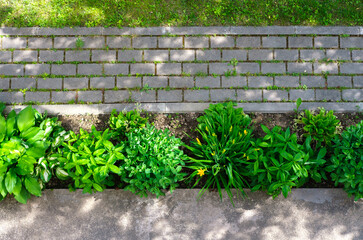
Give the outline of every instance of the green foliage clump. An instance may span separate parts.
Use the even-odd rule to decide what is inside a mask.
[[[114,176],[110,173],[120,174],[121,170],[118,166],[119,160],[125,158],[121,152],[123,145],[115,145],[110,141],[111,134],[107,128],[104,132],[97,131],[93,125],[92,127],[92,132],[89,133],[81,129],[79,134],[76,135],[74,132],[70,132],[70,140],[66,143],[61,144],[63,147],[58,149],[58,153],[51,155],[53,162],[56,167],[56,174],[59,179],[64,180],[70,178],[75,182],[69,186],[71,190],[78,188],[82,188],[84,193],[92,193],[92,191],[103,191],[108,186],[114,186]]]
[[[143,128],[145,127],[148,120],[149,119],[141,117],[140,112],[138,109],[127,112],[120,112],[117,116],[117,112],[114,108],[114,110],[112,110],[111,115],[109,121],[109,125],[111,129],[113,134],[112,138],[117,140],[119,141],[124,140],[126,133],[127,133],[134,129],[139,128]]]
[[[327,171],[331,173],[332,180],[335,181],[336,186],[340,183],[344,184],[344,188],[346,192],[350,195],[354,195],[356,200],[363,197],[363,120],[355,126],[350,126],[347,130],[342,133],[340,138],[337,136],[333,141],[333,145],[334,153],[331,158],[331,162],[327,168]]]
[[[209,109],[205,109],[205,114],[197,119],[199,124],[197,129],[201,136],[201,140],[191,141],[191,146],[185,146],[193,153],[194,157],[189,158],[190,163],[188,167],[194,170],[190,176],[190,180],[199,174],[194,186],[198,183],[203,175],[207,178],[199,194],[200,197],[208,188],[217,188],[222,200],[222,188],[225,189],[231,201],[233,196],[230,188],[235,188],[239,190],[238,194],[244,195],[243,187],[247,185],[243,175],[246,174],[245,165],[244,161],[246,157],[246,153],[250,146],[250,140],[252,131],[249,127],[251,120],[249,116],[244,113],[242,108],[234,108],[233,103],[229,103],[210,105]]]
[[[128,141],[125,142],[125,147],[124,151],[125,155],[125,159],[121,163],[121,181],[127,184],[125,189],[142,196],[147,196],[147,192],[153,193],[158,197],[166,194],[161,190],[169,188],[171,192],[178,186],[177,182],[183,180],[185,174],[181,173],[182,167],[186,158],[182,150],[178,149],[182,144],[181,139],[170,136],[167,130],[161,131],[152,126],[148,125],[144,128],[136,128],[126,134]]]
[[[52,166],[48,161],[48,157],[63,141],[67,139],[67,135],[56,118],[47,118],[45,113],[43,116],[29,105],[18,114],[12,110],[7,117],[0,115],[0,201],[9,194],[13,194],[16,200],[25,204],[32,194],[36,196],[40,196],[44,183],[49,182],[52,175]],[[0,105],[2,111],[5,105]]]

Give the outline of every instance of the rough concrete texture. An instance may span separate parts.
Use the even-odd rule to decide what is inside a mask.
[[[350,240],[363,238],[363,199],[355,202],[341,189],[295,189],[286,200],[281,196],[274,200],[263,192],[248,193],[248,199],[234,199],[235,207],[226,198],[221,202],[217,192],[207,193],[197,202],[198,189],[186,190],[180,189],[158,199],[154,197],[142,198],[121,190],[110,190],[92,195],[85,195],[79,191],[71,193],[67,189],[61,190],[46,190],[41,198],[32,197],[26,206],[18,203],[12,198],[8,198],[0,203],[0,239],[125,239],[129,240],[138,239],[259,239],[300,240],[309,239]]]

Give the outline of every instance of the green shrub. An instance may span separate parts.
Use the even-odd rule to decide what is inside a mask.
[[[128,141],[125,142],[125,160],[121,162],[121,181],[127,184],[125,189],[142,196],[147,196],[147,192],[153,193],[158,197],[164,194],[162,190],[169,188],[171,192],[178,186],[177,182],[183,180],[185,174],[181,172],[186,157],[179,148],[182,143],[180,139],[170,136],[168,130],[161,131],[152,126],[148,125],[144,128],[136,128],[126,134]]]
[[[109,140],[111,136],[108,129],[103,132],[97,131],[93,125],[91,133],[89,133],[81,129],[77,136],[74,132],[70,132],[70,140],[66,143],[61,144],[63,147],[58,149],[58,153],[51,155],[52,162],[56,168],[56,174],[59,179],[65,180],[70,178],[75,182],[69,186],[71,190],[78,188],[83,189],[83,193],[92,193],[92,191],[103,191],[108,186],[114,186],[114,176],[110,173],[120,174],[121,169],[117,166],[120,160],[124,158],[123,154],[121,152],[123,145],[115,145]]]
[[[327,168],[327,171],[331,173],[332,180],[335,181],[336,186],[340,183],[344,184],[344,189],[350,195],[348,196],[354,195],[356,200],[363,197],[363,120],[355,126],[351,126],[345,131],[341,135],[341,137],[336,137],[333,141],[333,145],[334,153],[331,158],[331,162]]]
[[[13,111],[10,112],[6,119],[0,114],[0,200],[9,194],[13,194],[16,200],[25,204],[32,194],[39,197],[44,184],[50,180],[52,175],[52,165],[48,161],[48,155],[52,153],[68,136],[56,118],[46,118],[46,114],[42,115],[29,105],[18,114]]]
[[[114,108],[114,110],[112,110],[111,115],[109,121],[109,125],[113,133],[112,138],[119,141],[124,140],[126,134],[134,129],[139,128],[144,128],[148,120],[147,118],[144,118],[140,116],[140,111],[136,109],[128,112],[120,112],[117,116],[117,112]]]
[[[194,186],[197,185],[203,175],[207,178],[204,182],[203,187],[199,193],[199,198],[208,188],[217,188],[222,200],[222,188],[225,189],[232,203],[232,195],[231,188],[235,188],[239,190],[237,194],[245,195],[243,188],[247,185],[244,176],[246,173],[244,160],[246,157],[246,153],[250,145],[250,139],[252,131],[249,127],[251,120],[249,116],[245,114],[241,108],[234,108],[231,102],[230,103],[210,105],[209,109],[205,109],[205,114],[197,119],[199,123],[198,130],[201,136],[201,140],[191,141],[191,146],[185,146],[193,153],[194,157],[189,157],[189,168],[194,170],[190,177],[192,179],[197,176]]]

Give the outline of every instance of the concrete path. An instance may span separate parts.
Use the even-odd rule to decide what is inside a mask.
[[[72,194],[67,190],[46,190],[41,198],[32,197],[27,205],[22,205],[10,198],[0,202],[0,239],[123,239],[127,240],[160,239],[261,239],[298,240],[311,239],[344,240],[363,239],[363,200],[355,202],[341,189],[297,189],[286,199],[280,197],[275,200],[261,192],[249,193],[249,198],[244,200],[235,200],[236,208],[226,199],[221,203],[217,193],[207,193],[200,201],[196,201],[198,190],[181,190],[181,189],[158,199],[152,197],[142,199],[130,193],[119,190],[110,190],[92,195],[85,195],[78,191]]]
[[[145,28],[73,28],[56,29],[48,28],[0,28],[0,100],[11,104],[36,104],[40,105],[59,104],[123,104],[128,108],[136,103],[149,104],[159,109],[168,104],[181,105],[181,111],[197,111],[202,103],[233,101],[240,103],[246,108],[252,111],[286,112],[291,110],[294,102],[300,97],[308,108],[326,104],[329,109],[351,111],[363,103],[363,27],[301,27],[297,26],[281,27],[271,27],[191,27],[171,28],[167,27]]]

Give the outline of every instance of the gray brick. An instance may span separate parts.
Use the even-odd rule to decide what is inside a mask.
[[[194,87],[194,78],[192,77],[169,77],[169,86],[172,88],[190,88]]]
[[[59,92],[53,91],[51,92],[52,98],[52,100],[51,101],[55,103],[69,103],[71,101],[76,101],[76,92],[74,91],[63,91]]]
[[[363,74],[363,64],[361,63],[342,63],[340,66],[340,71],[341,73],[352,74]]]
[[[18,76],[20,76],[24,75],[24,65],[20,64],[0,64],[0,75]]]
[[[285,73],[286,71],[286,67],[285,63],[261,63],[261,72],[264,73]]]
[[[64,89],[79,89],[88,88],[88,81],[89,81],[87,77],[82,77],[84,78],[64,78]]]
[[[209,38],[207,37],[185,37],[184,41],[185,43],[185,48],[209,48]]]
[[[222,60],[225,61],[229,61],[233,59],[240,60],[244,61],[247,60],[247,51],[245,50],[222,50]]]
[[[286,48],[287,44],[286,43],[286,37],[262,37],[262,46],[265,48]]]
[[[210,63],[209,66],[209,74],[217,74],[221,75],[225,74],[229,71],[233,71],[234,67],[228,63]]]
[[[221,59],[221,54],[220,50],[197,50],[196,53],[196,58],[197,60],[206,61],[220,61]]]
[[[52,48],[53,43],[52,42],[52,38],[48,37],[44,38],[28,38],[28,46],[29,48],[40,49],[47,49]]]
[[[214,37],[210,37],[211,44],[211,48],[233,48],[235,45],[235,38],[231,36],[218,36]]]
[[[288,37],[288,47],[291,48],[312,48],[313,46],[313,44],[312,37],[304,37],[298,36],[300,37]]]
[[[322,50],[300,50],[300,58],[303,60],[320,60],[325,58],[325,52]]]
[[[158,63],[160,64],[156,64],[157,68],[157,74],[160,75],[169,75],[174,74],[178,75],[181,74],[181,64],[179,63]]]
[[[156,102],[156,91],[154,90],[150,90],[146,92],[144,91],[133,91],[131,97],[134,101],[139,102]]]
[[[117,88],[132,88],[141,87],[141,77],[119,77],[118,75],[117,80]]]
[[[238,63],[236,67],[237,74],[238,73],[258,73],[260,72],[260,68],[258,63]]]
[[[237,97],[236,90],[230,89],[212,89],[214,90],[210,90],[211,101],[221,102],[226,101],[236,101],[237,99]]]
[[[157,37],[136,37],[132,39],[132,44],[133,48],[156,48],[157,46]]]
[[[45,62],[60,61],[64,61],[64,51],[58,50],[59,51],[46,50],[44,51],[40,51],[39,54],[39,62]]]
[[[62,78],[38,78],[37,81],[37,88],[40,89],[62,89]]]
[[[328,49],[330,50],[326,50],[326,55],[328,59],[335,60],[349,60],[351,59],[350,55],[350,51],[348,50],[342,50]]]
[[[302,86],[305,85],[308,87],[325,87],[326,85],[326,81],[324,77],[320,76],[301,76],[301,84]]]
[[[298,54],[298,50],[274,50],[275,52],[275,60],[279,60],[292,61],[298,60],[299,56]]]
[[[295,101],[299,98],[300,98],[304,101],[314,101],[315,99],[315,93],[313,89],[309,89],[307,90],[291,90],[289,91],[290,95],[290,100]]]
[[[9,89],[10,87],[10,78],[0,78],[0,89],[4,90],[5,89]]]
[[[23,103],[24,101],[24,97],[22,92],[0,92],[0,102],[3,102],[8,104],[19,103]]]
[[[40,75],[45,73],[50,74],[50,65],[48,64],[29,64],[25,65],[25,75]]]
[[[183,46],[183,38],[181,37],[159,37],[158,40],[158,44],[159,48],[182,48]]]
[[[237,90],[237,101],[262,101],[262,90]]]
[[[131,38],[127,37],[107,37],[107,46],[110,48],[131,48]]]
[[[304,62],[306,63],[288,63],[287,67],[287,71],[290,73],[312,73],[312,63]]]
[[[80,38],[84,41],[84,45],[83,48],[104,48],[105,46],[105,39],[104,37],[96,36],[94,37],[82,37]]]
[[[362,61],[363,59],[363,50],[353,50],[352,53],[352,60],[355,61]],[[363,42],[363,39],[362,40]]]
[[[76,75],[76,65],[74,64],[52,64],[52,66],[51,70],[52,74],[56,75],[60,75],[69,76]]]
[[[115,86],[115,77],[94,77],[90,78],[90,88],[114,88]]]
[[[248,53],[248,59],[251,60],[273,60],[273,51],[271,50],[249,50]]]
[[[347,89],[342,91],[342,97],[344,100],[351,101],[363,101],[363,89]]]
[[[211,76],[207,77],[196,77],[195,80],[195,86],[198,87],[205,87],[216,88],[220,88],[221,86],[221,82],[220,77],[214,77]]]
[[[38,60],[38,52],[34,50],[15,50],[13,53],[13,61],[16,62],[37,62]]]
[[[12,62],[12,52],[10,51],[0,51],[0,62]]]
[[[34,78],[11,78],[11,89],[28,89],[35,88],[36,86],[36,79]]]
[[[102,64],[78,64],[78,74],[83,75],[102,75]]]
[[[341,94],[339,90],[332,90],[320,89],[316,89],[316,100],[319,101],[325,100],[330,101],[337,101],[341,100]]]
[[[50,92],[26,92],[25,97],[25,102],[30,102],[28,101],[37,102],[43,103],[50,102]]]
[[[144,51],[138,50],[119,50],[118,53],[118,61],[125,62],[129,62],[134,61],[138,62],[142,61],[142,52]]]
[[[338,64],[336,63],[314,63],[314,73],[320,73],[325,72],[334,73],[338,73]]]
[[[323,36],[325,37],[315,37],[314,40],[314,44],[315,48],[338,48],[338,37],[329,37]]]
[[[236,42],[236,47],[243,48],[260,48],[261,46],[261,41],[260,37],[237,37]]]
[[[90,50],[78,50],[74,51],[66,51],[65,54],[65,61],[69,62],[78,61],[76,62],[81,62],[90,61]]]
[[[277,101],[288,100],[288,92],[283,90],[263,90],[263,98],[268,100],[269,101]]]
[[[104,64],[104,71],[106,75],[116,75],[121,74],[125,75],[129,74],[129,64],[120,64],[116,63],[118,64]]]
[[[130,96],[129,91],[125,90],[121,90],[115,91],[109,90],[104,92],[104,99],[105,103],[123,102],[128,101],[128,100]]]
[[[329,76],[328,75],[327,80],[328,87],[352,87],[352,77],[350,76]]]
[[[144,50],[144,60],[147,61],[168,61],[169,59],[169,51],[167,50]]]
[[[146,76],[144,77],[143,78],[143,86],[145,87],[146,85],[152,88],[158,88],[167,87],[168,85],[168,77],[156,76],[149,77],[151,76]]]
[[[79,91],[78,94],[78,102],[92,102],[96,103],[97,102],[102,101],[102,91]]]
[[[54,40],[54,48],[64,49],[67,48],[76,48],[76,39],[78,38],[72,37],[55,37]]]
[[[197,102],[204,101],[202,102],[209,101],[210,101],[209,92],[209,90],[185,90],[184,93],[184,101],[187,102]]]
[[[26,48],[27,46],[26,38],[16,37],[9,37],[11,38],[6,37],[4,38],[2,38],[2,48],[7,49],[19,49]]]
[[[158,93],[158,102],[182,102],[183,94],[182,95],[182,90],[170,90],[172,91],[159,90]]]
[[[273,86],[273,79],[272,77],[262,76],[249,76],[248,79],[248,86],[254,88],[264,88],[269,86]]]
[[[130,73],[133,74],[155,74],[155,64],[151,63],[137,63],[135,64],[130,64]]]
[[[362,37],[341,37],[340,40],[340,47],[343,48],[363,48],[363,44]]]
[[[206,63],[183,63],[183,72],[186,73],[194,75],[194,74],[201,73],[208,73],[208,64]]]
[[[363,76],[353,76],[353,79],[354,87],[361,87],[362,89],[363,85]]]
[[[116,61],[116,51],[114,50],[107,50],[109,51],[103,50],[92,50],[92,61],[97,61],[95,62],[102,61]]]
[[[282,87],[299,87],[299,77],[297,76],[276,76],[275,79],[275,86]]]
[[[171,50],[170,53],[170,60],[173,61],[194,61],[195,59],[195,51],[193,50]]]
[[[247,86],[247,78],[243,76],[234,76],[228,77],[222,76],[222,87],[226,88],[233,87],[242,87]]]

